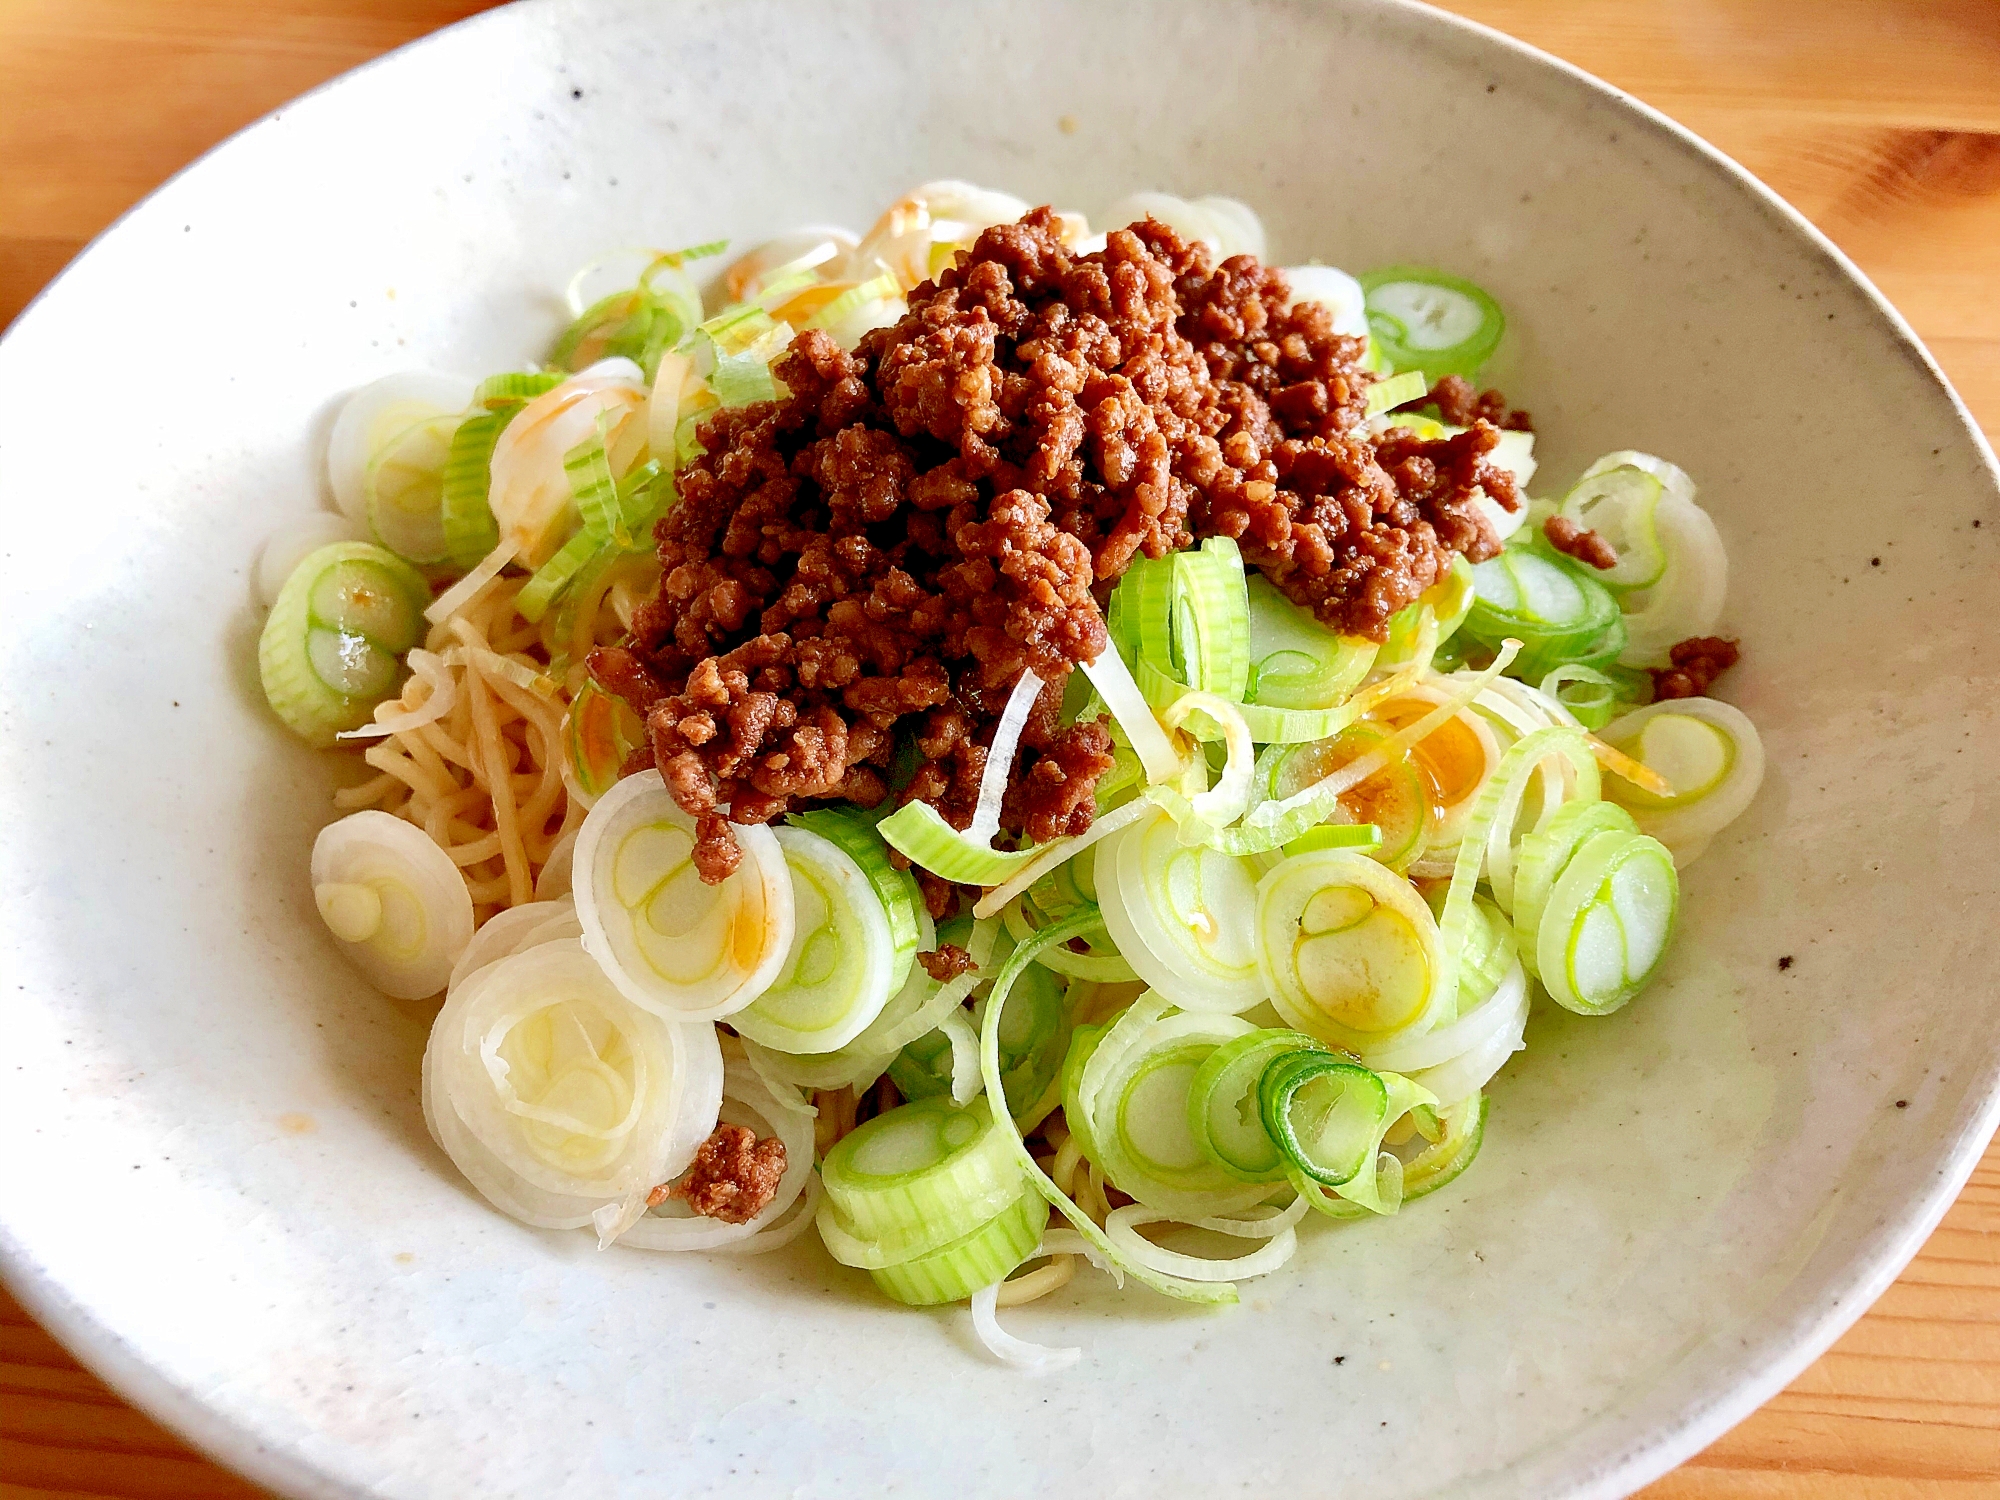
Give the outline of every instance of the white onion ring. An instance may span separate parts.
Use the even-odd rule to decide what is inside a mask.
[[[1042,680],[1030,670],[1023,667],[995,729],[983,769],[975,812],[965,832],[966,839],[988,847],[999,826],[1002,800],[1011,774],[1020,738],[1043,687]]]
[[[1517,958],[1488,998],[1467,1013],[1431,1031],[1362,1057],[1364,1064],[1372,1070],[1414,1076],[1418,1071],[1436,1068],[1480,1046],[1515,1020],[1517,1010],[1525,1012],[1527,998],[1525,970]]]
[[[452,711],[457,699],[457,681],[445,659],[425,649],[415,648],[407,653],[406,660],[412,670],[412,679],[427,683],[431,690],[423,703],[415,708],[403,707],[400,699],[389,700],[378,706],[372,723],[338,733],[335,738],[341,741],[405,733],[440,720]]]
[[[454,990],[467,978],[481,969],[528,946],[524,939],[549,919],[565,909],[573,915],[574,904],[552,900],[526,903],[495,913],[475,932],[451,971],[447,987]]]
[[[1524,1031],[1531,1010],[1527,986],[1523,984],[1506,1023],[1491,1031],[1482,1041],[1444,1063],[1406,1076],[1435,1095],[1440,1109],[1454,1106],[1486,1086],[1514,1052],[1524,1048]]]

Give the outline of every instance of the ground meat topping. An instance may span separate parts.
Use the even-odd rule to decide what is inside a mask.
[[[1550,545],[1558,551],[1599,570],[1607,570],[1616,566],[1619,557],[1610,542],[1597,532],[1580,526],[1565,517],[1555,515],[1547,518],[1543,525],[1543,532]]]
[[[1737,641],[1716,637],[1693,637],[1674,644],[1669,653],[1670,667],[1650,669],[1654,684],[1654,699],[1674,699],[1704,696],[1717,676],[1738,662],[1741,653]]]
[[[929,976],[939,984],[948,983],[973,969],[975,964],[967,950],[956,944],[946,943],[933,950],[919,953],[916,958]]]
[[[774,1137],[760,1139],[746,1127],[722,1122],[697,1149],[692,1166],[678,1183],[657,1185],[648,1196],[648,1206],[655,1206],[672,1198],[685,1200],[694,1213],[732,1224],[747,1223],[772,1203],[787,1165],[784,1142]]]
[[[702,451],[676,473],[678,501],[656,528],[662,584],[635,615],[629,644],[593,653],[592,672],[645,717],[652,756],[676,802],[698,822],[695,862],[704,880],[724,880],[741,858],[729,825],[766,822],[797,805],[835,799],[874,807],[890,794],[902,745],[901,800],[923,799],[959,828],[970,820],[995,723],[1024,667],[1045,682],[1001,811],[1006,830],[1034,841],[1086,830],[1111,749],[1102,725],[1059,726],[1066,677],[1107,645],[1099,599],[1137,555],[1161,556],[1209,535],[1231,536],[1278,587],[1333,628],[1382,638],[1389,618],[1438,580],[1455,552],[1480,561],[1499,545],[1474,501],[1520,506],[1509,472],[1491,461],[1506,403],[1438,384],[1469,430],[1441,439],[1367,434],[1364,341],[1338,334],[1322,304],[1292,300],[1282,273],[1240,256],[1214,266],[1207,251],[1152,220],[1109,234],[1103,251],[1073,256],[1049,210],[983,232],[973,249],[909,295],[907,315],[846,353],[822,332],[802,333],[773,366],[782,397],[714,414],[697,430]],[[949,908],[950,890],[924,886],[933,913]]]
[[[1438,380],[1424,399],[1438,409],[1440,420],[1448,425],[1465,427],[1483,419],[1501,430],[1533,431],[1532,420],[1527,412],[1511,408],[1498,390],[1477,391],[1463,376],[1449,375]]]

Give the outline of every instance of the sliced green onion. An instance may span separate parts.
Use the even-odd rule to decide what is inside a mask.
[[[943,1096],[907,1103],[863,1123],[829,1150],[820,1169],[827,1197],[820,1213],[835,1216],[838,1226],[857,1238],[891,1244],[941,1245],[969,1232],[1012,1204],[1023,1187],[1023,1175],[1005,1129],[998,1127],[985,1096],[962,1108]]]
[[[509,372],[489,377],[478,386],[473,403],[492,411],[515,408],[561,385],[567,377],[564,373],[553,371]]]
[[[1615,591],[1649,588],[1658,582],[1668,563],[1656,522],[1656,510],[1667,488],[1660,477],[1634,464],[1616,464],[1603,468],[1600,460],[1564,497],[1558,513],[1578,526],[1598,533],[1611,545],[1618,559],[1612,568],[1596,570],[1599,583]]]
[[[805,829],[836,845],[860,868],[883,907],[888,920],[896,957],[890,983],[892,993],[901,989],[908,980],[918,948],[921,926],[919,915],[924,899],[913,875],[892,865],[884,842],[875,826],[860,812],[829,808],[790,813],[785,822]]]
[[[500,434],[520,407],[510,402],[498,410],[482,411],[461,421],[452,436],[450,452],[442,475],[441,502],[443,532],[452,565],[470,569],[499,544],[499,532],[488,502],[491,480],[491,459]]]
[[[1104,951],[1078,952],[1066,945],[1042,951],[1038,963],[1055,974],[1096,983],[1118,983],[1135,981],[1140,977],[1114,947]],[[1018,943],[1032,934],[1036,924],[1024,909],[1026,897],[1009,904],[1001,916],[1010,936]],[[1065,902],[1059,914],[1085,902],[1094,902],[1094,896],[1080,894]],[[1059,876],[1071,867],[1065,865],[1054,872]],[[1038,882],[1038,890],[1051,882]]]
[[[988,847],[949,824],[931,805],[921,801],[910,801],[875,825],[885,840],[914,863],[942,878],[956,883],[995,887],[1025,866],[1036,851],[999,851]]]
[[[1487,1099],[1483,1092],[1477,1092],[1442,1111],[1443,1130],[1439,1137],[1405,1167],[1403,1201],[1408,1203],[1433,1193],[1461,1176],[1477,1155],[1482,1144],[1488,1112]]]
[[[364,473],[363,490],[370,527],[377,541],[407,561],[426,566],[447,561],[453,553],[443,519],[443,480],[460,418],[456,414],[429,418],[403,430],[374,452]]]
[[[620,357],[632,360],[651,381],[662,354],[676,346],[686,331],[682,308],[643,284],[604,296],[584,311],[561,336],[550,362],[574,373],[608,358]]]
[[[1325,710],[1339,705],[1365,678],[1378,655],[1375,643],[1362,637],[1339,635],[1287,599],[1259,573],[1247,577],[1247,618],[1251,667],[1245,691],[1246,703],[1281,710]],[[1257,734],[1254,720],[1252,731],[1261,744],[1272,741]]]
[[[1385,1048],[1396,1038],[1429,1029],[1454,999],[1455,972],[1440,939],[1438,923],[1410,883],[1367,856],[1347,850],[1320,850],[1284,859],[1264,876],[1257,889],[1254,949],[1271,1000],[1287,1023],[1332,1045],[1363,1052]]]
[[[565,739],[570,770],[587,798],[594,802],[614,785],[634,751],[645,743],[645,726],[624,700],[590,680],[574,695],[566,718]]]
[[[1375,1072],[1322,1051],[1295,1051],[1282,1054],[1267,1064],[1258,1085],[1259,1112],[1266,1131],[1290,1164],[1289,1178],[1298,1186],[1301,1180],[1331,1189],[1341,1198],[1376,1213],[1393,1214],[1402,1202],[1402,1163],[1381,1151],[1383,1137],[1397,1121],[1417,1107],[1436,1105],[1430,1092],[1397,1074]]]
[[[1252,926],[1259,873],[1249,860],[1204,845],[1186,846],[1172,817],[1158,811],[1103,844],[1097,876],[1104,925],[1121,955],[1152,988],[1186,1010],[1231,1013],[1245,1010],[1266,998]]]
[[[1069,1051],[1072,1029],[1065,988],[1054,973],[1039,964],[1025,972],[1016,984],[1000,1036],[1004,1096],[1016,1126],[1024,1133],[1034,1128],[1061,1100],[1063,1066]],[[974,1019],[982,1017],[984,1001],[974,1004]]]
[[[979,1290],[1002,1281],[1034,1253],[1048,1221],[1048,1204],[1031,1188],[1025,1188],[1013,1203],[968,1235],[925,1256],[869,1271],[870,1277],[883,1292],[897,1302],[912,1306],[926,1306],[963,1300]]]
[[[583,569],[611,545],[602,535],[590,530],[579,530],[535,571],[516,596],[515,606],[524,618],[537,623]]]
[[[1713,836],[1747,810],[1764,777],[1765,754],[1755,725],[1735,707],[1709,698],[1667,699],[1628,714],[1604,727],[1603,739],[1664,778],[1670,790],[1662,797],[1616,775],[1608,782],[1606,792],[1631,810],[1641,830],[1666,844],[1682,864],[1698,856]]]
[[[833,1052],[860,1034],[879,1014],[897,988],[896,975],[906,976],[915,945],[916,924],[907,889],[892,888],[893,896],[904,905],[903,920],[893,925],[874,881],[839,843],[803,827],[787,825],[774,830],[790,871],[793,889],[794,928],[789,952],[774,981],[752,1004],[729,1018],[738,1032],[763,1046],[799,1055]]]
[[[1530,976],[1538,976],[1537,943],[1543,912],[1556,881],[1580,847],[1591,838],[1604,833],[1635,834],[1638,830],[1631,814],[1617,804],[1605,801],[1569,802],[1553,812],[1521,841],[1514,869],[1513,894],[1513,921],[1522,960]]]
[[[1075,1093],[1064,1097],[1065,1120],[1084,1119],[1087,1138],[1100,1154],[1094,1158],[1112,1184],[1145,1205],[1182,1219],[1239,1212],[1269,1195],[1269,1184],[1249,1183],[1223,1170],[1202,1151],[1190,1123],[1190,1091],[1199,1070],[1217,1048],[1253,1031],[1249,1024],[1230,1016],[1175,1013],[1162,997],[1148,993],[1127,1008],[1104,1035],[1075,1079]]]
[[[302,559],[284,584],[259,637],[259,668],[267,701],[288,727],[315,746],[332,746],[338,733],[367,723],[377,704],[394,694],[400,673],[398,658],[421,638],[429,588],[420,574],[393,553],[367,543],[343,542],[320,548]]]
[[[1468,281],[1430,268],[1398,266],[1363,274],[1359,279],[1365,294],[1369,325],[1377,347],[1397,370],[1421,370],[1428,385],[1449,374],[1473,377],[1499,344],[1506,325],[1499,304],[1481,288]]]
[[[1510,637],[1526,643],[1513,668],[1519,676],[1536,680],[1557,665],[1584,657],[1590,648],[1619,623],[1619,607],[1608,591],[1581,567],[1556,554],[1532,546],[1507,549],[1471,570],[1476,594],[1460,630],[1468,640],[1491,648]]]
[[[1539,691],[1561,703],[1586,730],[1594,731],[1603,728],[1619,710],[1625,684],[1599,668],[1575,663],[1566,663],[1553,668],[1539,684]]]
[[[908,1044],[888,1063],[887,1074],[905,1100],[912,1101],[950,1095],[953,1090],[953,1068],[954,1048],[951,1036],[941,1027]]]
[[[1672,856],[1663,844],[1643,835],[1604,833],[1593,836],[1578,849],[1551,890],[1537,934],[1537,962],[1544,987],[1556,1002],[1583,1015],[1604,1015],[1623,1007],[1649,982],[1664,957],[1678,910],[1678,880]]]
[[[1141,1264],[1114,1245],[1101,1228],[1056,1185],[1040,1167],[1008,1119],[1004,1124],[1019,1164],[1029,1173],[1036,1187],[1113,1270],[1114,1275],[1127,1274],[1165,1295],[1200,1303],[1231,1303],[1238,1299],[1233,1283],[1205,1284],[1159,1273]],[[1017,947],[994,980],[985,1008],[981,1031],[981,1068],[988,1097],[1005,1097],[1000,1061],[999,1034],[1009,993],[1042,948],[1086,934],[1103,924],[1096,909],[1084,907],[1043,929]]]
[[[1225,537],[1210,537],[1197,548],[1173,555],[1173,660],[1189,687],[1235,702],[1244,698],[1249,669],[1248,609],[1244,568],[1237,542]]]
[[[1383,379],[1368,387],[1366,393],[1364,414],[1371,417],[1418,399],[1427,394],[1428,384],[1423,371],[1412,369]]]
[[[1203,1063],[1189,1088],[1188,1121],[1193,1138],[1209,1160],[1230,1176],[1249,1183],[1273,1183],[1285,1180],[1289,1162],[1262,1122],[1259,1088],[1266,1067],[1278,1058],[1293,1052],[1325,1051],[1324,1044],[1300,1031],[1261,1028],[1219,1046]]]

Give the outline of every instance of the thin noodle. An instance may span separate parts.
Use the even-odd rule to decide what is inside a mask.
[[[1049,1263],[1033,1271],[1017,1275],[1001,1283],[997,1291],[997,1306],[1012,1307],[1032,1302],[1057,1290],[1071,1281],[1076,1273],[1078,1256],[1066,1253],[1050,1257]]]

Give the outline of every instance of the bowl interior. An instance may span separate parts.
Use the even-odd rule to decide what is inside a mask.
[[[1399,3],[982,1],[945,6],[547,0],[489,15],[313,94],[237,139],[130,215],[20,321],[0,349],[0,470],[11,534],[0,564],[13,641],[0,660],[0,972],[7,980],[0,1249],[26,1297],[138,1397],[267,1482],[301,1495],[1196,1494],[1232,1484],[1397,1496],[1618,1494],[1693,1450],[1799,1367],[1893,1274],[1962,1175],[1991,1121],[2000,1014],[1990,1003],[2000,851],[1974,833],[1974,789],[1992,777],[1994,487],[1988,456],[1926,360],[1875,297],[1765,194],[1603,87],[1463,24]],[[1771,768],[1758,803],[1685,874],[1683,928],[1664,982],[1609,1020],[1541,1014],[1495,1089],[1483,1160],[1460,1183],[1393,1220],[1320,1232],[1236,1309],[1206,1316],[1090,1276],[1010,1320],[1026,1337],[1085,1346],[1078,1369],[1036,1385],[982,1360],[960,1311],[898,1312],[807,1242],[759,1261],[596,1252],[586,1235],[530,1232],[484,1207],[425,1137],[416,1092],[428,1012],[380,999],[342,965],[312,912],[305,861],[333,776],[266,716],[255,679],[249,565],[274,526],[323,502],[318,456],[338,393],[397,367],[497,370],[546,350],[570,272],[600,251],[865,219],[907,186],[953,175],[1091,212],[1136,187],[1238,195],[1264,214],[1279,259],[1437,263],[1491,287],[1513,319],[1498,382],[1536,416],[1547,492],[1612,447],[1657,451],[1693,473],[1731,553],[1729,628],[1746,652],[1724,689],[1760,726]]]

